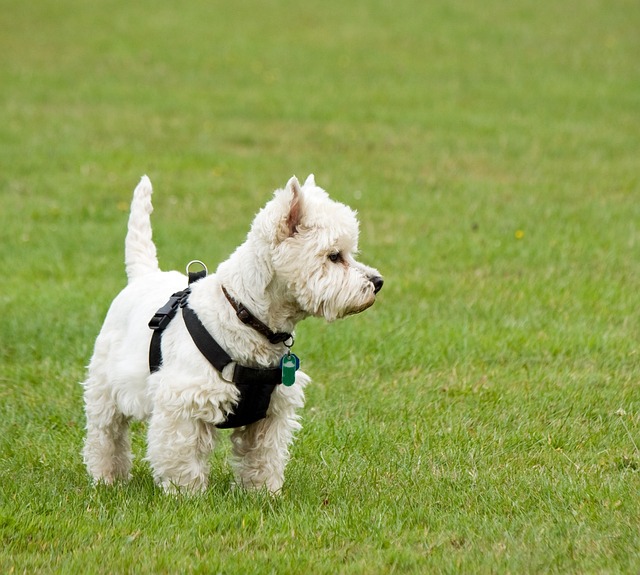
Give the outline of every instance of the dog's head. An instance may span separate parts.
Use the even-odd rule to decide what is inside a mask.
[[[265,249],[264,256],[270,258],[270,278],[284,285],[304,314],[322,317],[330,321],[365,310],[372,305],[383,284],[383,279],[377,270],[357,262],[359,227],[355,212],[345,205],[331,200],[326,192],[315,184],[314,176],[310,175],[301,187],[296,177],[291,178],[284,189],[276,192],[273,198],[257,216],[252,227],[252,234]]]

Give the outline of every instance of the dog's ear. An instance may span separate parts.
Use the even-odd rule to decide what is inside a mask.
[[[287,182],[286,190],[290,195],[290,201],[288,207],[288,211],[285,217],[279,233],[279,240],[282,241],[288,237],[292,237],[297,231],[302,219],[303,211],[303,206],[302,191],[298,179],[294,176]]]
[[[304,187],[314,187],[316,186],[314,174],[309,174],[303,186]]]

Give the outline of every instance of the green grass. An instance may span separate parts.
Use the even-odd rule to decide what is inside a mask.
[[[184,3],[58,0],[3,0],[0,15],[0,266],[0,571],[10,573],[534,573],[637,573],[640,569],[640,314],[640,4],[631,0],[382,2],[195,1]],[[154,230],[164,268],[180,268],[196,257],[215,267],[244,237],[253,215],[293,172],[304,178],[311,170],[322,187],[360,212],[362,260],[381,269],[387,281],[377,304],[363,315],[330,325],[312,319],[299,326],[296,349],[313,381],[281,498],[231,491],[226,446],[214,455],[210,492],[199,498],[168,498],[154,487],[144,455],[144,424],[136,425],[134,479],[112,489],[91,487],[80,458],[84,421],[80,382],[108,304],[124,283],[122,248],[130,193],[142,173],[148,173],[156,186]]]

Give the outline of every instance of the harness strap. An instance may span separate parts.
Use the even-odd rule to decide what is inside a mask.
[[[190,287],[185,290],[180,291],[173,294],[167,303],[156,312],[149,323],[149,328],[153,330],[149,351],[149,364],[150,372],[153,373],[159,370],[162,363],[162,356],[161,343],[162,333],[166,328],[176,314],[183,300],[185,301],[190,292]]]
[[[182,313],[185,324],[196,346],[205,358],[220,372],[233,360],[214,339],[203,325],[194,311],[188,305],[182,305]],[[282,375],[280,367],[274,368],[251,368],[235,364],[231,381],[236,384],[259,385],[276,385],[281,382]]]
[[[179,307],[184,306],[191,290],[188,286],[186,289],[173,294],[167,303],[156,312],[149,323],[149,328],[153,330],[153,333],[149,351],[149,364],[150,372],[153,373],[159,370],[162,363],[162,356],[161,343],[162,333],[174,317]],[[198,260],[194,260],[187,265],[188,282],[189,286],[195,282],[206,277],[207,273],[206,266]],[[188,271],[192,263],[197,263],[203,266],[202,270],[195,272]]]

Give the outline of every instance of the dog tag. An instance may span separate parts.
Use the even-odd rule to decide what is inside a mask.
[[[286,386],[292,386],[295,382],[295,374],[300,365],[300,359],[289,351],[286,355],[283,356],[281,360],[282,384]]]

